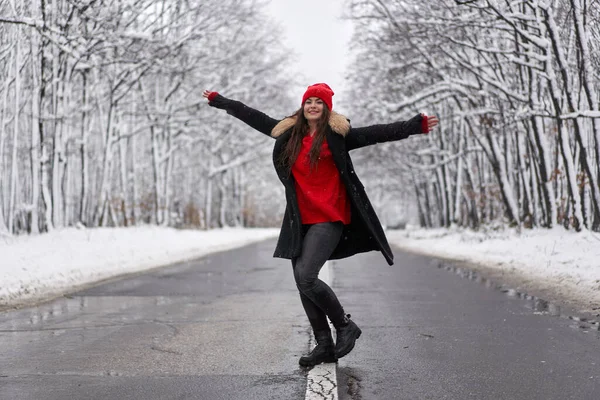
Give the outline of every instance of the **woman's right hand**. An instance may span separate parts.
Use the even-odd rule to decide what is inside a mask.
[[[201,95],[205,98],[209,99],[210,102],[210,97],[212,93],[215,93],[213,92],[208,90],[204,90],[203,94]]]

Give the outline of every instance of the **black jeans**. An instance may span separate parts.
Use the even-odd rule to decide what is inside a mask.
[[[305,226],[306,232],[303,240],[301,256],[292,259],[292,263],[296,284],[299,290],[302,303],[306,314],[314,331],[330,330],[327,320],[328,316],[334,326],[340,326],[344,321],[344,310],[332,289],[325,283],[318,278],[319,271],[337,246],[343,230],[343,224],[339,222],[328,222]]]

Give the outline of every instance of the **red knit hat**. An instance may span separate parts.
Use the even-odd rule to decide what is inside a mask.
[[[302,98],[302,104],[304,104],[307,99],[311,97],[319,97],[322,101],[326,103],[330,111],[332,110],[332,97],[334,94],[333,90],[325,83],[317,83],[308,87]]]

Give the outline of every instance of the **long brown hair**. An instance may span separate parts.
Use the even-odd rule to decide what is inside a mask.
[[[286,144],[284,149],[280,155],[278,161],[280,165],[286,167],[289,173],[297,158],[300,152],[303,139],[309,132],[309,128],[308,121],[304,115],[304,104],[300,109],[289,117],[296,117],[296,122],[292,129],[291,137]],[[331,112],[326,104],[323,104],[323,111],[321,116],[317,123],[317,128],[314,136],[312,145],[309,153],[310,165],[311,170],[316,167],[320,155],[322,143],[325,139],[326,133]]]

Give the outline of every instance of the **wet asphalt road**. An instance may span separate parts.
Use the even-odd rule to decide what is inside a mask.
[[[471,272],[437,261],[396,251],[396,264],[391,267],[380,266],[375,253],[359,256],[348,262],[337,262],[334,266],[334,285],[345,308],[362,328],[363,333],[354,352],[338,362],[338,385],[341,399],[498,399],[591,400],[600,398],[600,334],[597,323],[574,321],[558,307],[527,295],[503,288]]]
[[[296,366],[298,356],[308,350],[309,329],[294,286],[289,261],[272,259],[273,240],[128,278],[107,283],[37,307],[0,313],[0,399],[70,400],[81,399],[304,399],[307,373]],[[390,268],[375,251],[333,263],[334,287],[346,309],[364,331],[354,351],[337,364],[340,399],[407,399],[596,399],[600,397],[600,333],[597,325],[570,319],[558,307],[513,291],[504,292],[489,281],[430,259],[395,251],[396,264]]]

